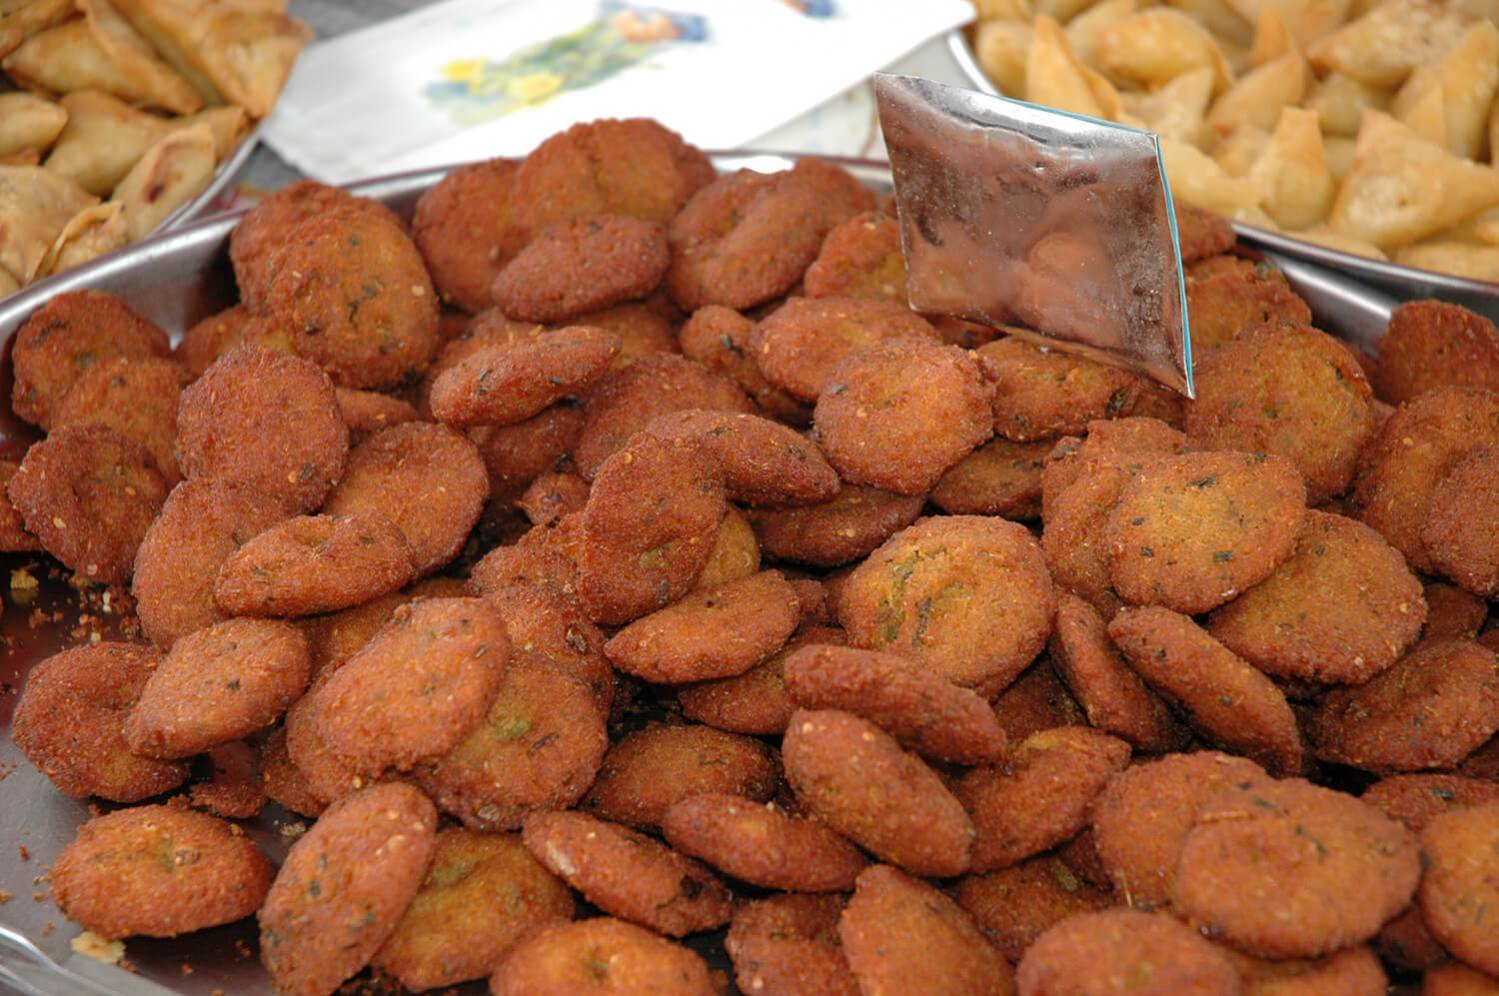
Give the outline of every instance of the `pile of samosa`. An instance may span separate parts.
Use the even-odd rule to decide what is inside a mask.
[[[0,111],[0,281],[0,295],[141,239],[209,186],[216,171],[275,102],[312,30],[284,12],[286,0],[0,0],[0,92]]]

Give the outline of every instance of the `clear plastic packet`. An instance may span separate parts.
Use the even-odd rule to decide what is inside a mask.
[[[912,77],[878,74],[874,85],[894,179],[912,308],[1002,327],[1046,346],[1070,350],[1134,369],[1191,397],[1193,393],[1185,290],[1173,203],[1156,136],[1134,128]]]

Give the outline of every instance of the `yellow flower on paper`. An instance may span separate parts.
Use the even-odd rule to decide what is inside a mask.
[[[452,61],[442,68],[442,77],[450,82],[473,84],[479,82],[483,76],[486,63],[485,59],[463,59]]]
[[[506,88],[506,95],[518,101],[529,103],[541,102],[560,90],[565,80],[560,74],[546,72],[536,72],[512,78]]]

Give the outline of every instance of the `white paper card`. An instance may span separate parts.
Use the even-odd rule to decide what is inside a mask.
[[[663,0],[651,4],[618,0],[449,0],[414,13],[307,48],[261,136],[303,173],[330,183],[493,156],[523,155],[548,136],[574,123],[604,117],[655,117],[704,149],[736,149],[814,107],[930,39],[972,19],[973,7],[967,0]]]

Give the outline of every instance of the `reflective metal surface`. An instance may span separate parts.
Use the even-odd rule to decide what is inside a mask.
[[[1155,136],[1139,130],[914,77],[877,74],[874,83],[898,201],[910,301],[917,310],[999,325],[1017,323],[1061,348],[1078,348],[1137,370],[1191,396],[1191,357],[1186,331],[1186,301],[1172,205]]]

